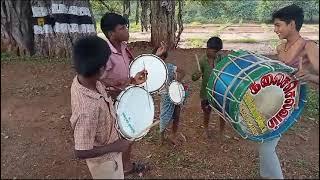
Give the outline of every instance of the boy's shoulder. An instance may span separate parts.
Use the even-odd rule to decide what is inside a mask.
[[[77,77],[75,77],[72,83],[71,88],[71,106],[73,107],[77,107],[81,109],[89,109],[91,110],[96,109],[99,107],[99,103],[96,102],[100,101],[100,98],[102,96],[97,93],[91,91],[83,86],[78,82]]]

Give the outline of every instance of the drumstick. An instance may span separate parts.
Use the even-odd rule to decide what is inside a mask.
[[[198,70],[201,72],[200,64],[198,58],[197,54],[195,54],[195,57],[197,62]]]
[[[146,132],[146,131],[150,129],[156,125],[160,123],[160,120],[158,120],[154,122],[143,130],[137,135],[131,139],[132,141],[138,138],[139,138],[139,136]]]
[[[145,78],[146,82],[145,80],[146,86],[146,87],[147,92],[148,90],[147,86],[148,88],[147,81],[147,77],[145,72],[144,74]],[[151,109],[149,95],[148,98],[149,109]],[[145,71],[145,63],[143,60],[144,69]]]
[[[178,87],[179,92],[179,96],[182,100],[181,90],[179,85]]]
[[[297,87],[296,100],[296,104],[295,102],[294,108],[297,109],[299,108],[299,100],[300,96],[299,98],[300,94],[300,86],[301,80]],[[299,74],[303,73],[303,67],[302,69],[303,64],[302,60],[304,59],[300,58],[299,64],[298,71]]]

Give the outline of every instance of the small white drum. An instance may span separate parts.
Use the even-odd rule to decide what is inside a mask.
[[[154,117],[154,102],[152,97],[146,90],[141,87],[135,86],[129,86],[119,94],[115,103],[115,107],[117,116],[117,124],[116,122],[118,132],[127,140],[139,140],[143,138],[149,131],[148,127],[151,127]]]
[[[168,74],[166,64],[158,57],[154,55],[150,54],[143,54],[133,59],[135,60],[130,63],[129,70],[129,75],[130,77],[134,77],[137,73],[145,69],[148,73],[146,82],[139,85],[138,86],[142,87],[148,91],[149,93],[153,93],[159,91],[163,87],[167,80],[167,76]]]
[[[179,105],[183,103],[185,99],[186,93],[183,85],[177,81],[173,80],[169,86],[168,89],[168,93],[171,100],[174,104]]]

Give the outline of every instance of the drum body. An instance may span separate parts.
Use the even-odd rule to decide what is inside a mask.
[[[293,74],[298,70],[284,64],[279,61],[272,60],[266,57],[249,52],[240,50],[236,52],[231,53],[220,61],[212,71],[207,86],[207,92],[209,96],[209,101],[213,108],[226,120],[230,122],[235,130],[244,138],[261,142],[271,140],[280,136],[298,120],[306,101],[306,85],[299,82]]]
[[[138,86],[142,87],[148,91],[149,93],[153,93],[157,92],[161,90],[165,84],[168,78],[168,73],[166,64],[158,57],[154,55],[150,54],[143,54],[133,59],[135,60],[130,63],[129,70],[129,76],[133,77],[139,72],[143,70],[147,70],[148,74],[146,82]]]
[[[115,103],[115,107],[117,116],[117,124],[116,122],[118,132],[126,139],[131,140],[129,139],[133,139],[139,140],[147,134],[149,130],[142,134],[141,133],[149,126],[153,123],[154,115],[154,102],[151,95],[147,91],[141,87],[135,86],[129,86],[119,94]],[[136,136],[139,135],[139,137]]]
[[[179,105],[183,103],[185,99],[186,93],[183,85],[177,81],[173,80],[170,84],[168,88],[168,93],[171,100],[175,105]]]

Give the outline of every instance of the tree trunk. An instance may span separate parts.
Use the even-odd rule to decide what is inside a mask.
[[[150,1],[146,0],[140,0],[141,6],[141,18],[140,16],[141,24],[141,30],[143,33],[144,29],[147,33],[148,29],[148,17],[147,12],[149,8],[149,5]]]
[[[160,42],[163,41],[167,44],[169,49],[174,48],[175,42],[176,23],[175,20],[175,0],[163,0],[159,1],[151,1],[151,13],[150,17],[151,23],[151,42],[154,47],[158,47],[160,46]]]
[[[180,37],[183,31],[184,27],[183,28],[182,12],[183,6],[183,2],[182,0],[178,0],[178,5],[179,3],[178,8],[179,6],[178,11],[178,24],[179,28],[178,33],[176,37],[176,41],[174,47],[175,48],[177,48],[178,44],[180,40]]]
[[[1,52],[5,51],[13,53],[17,55],[33,55],[33,43],[32,22],[31,16],[32,14],[31,9],[30,2],[25,0],[1,0]]]
[[[35,20],[36,24],[34,26],[34,36],[36,47],[35,45],[36,54],[40,56],[59,57],[71,57],[72,45],[79,37],[96,34],[93,17],[90,9],[89,0],[75,0],[71,1],[67,0],[32,0],[32,8],[33,16]]]
[[[127,18],[128,26],[128,31],[130,27],[129,17],[131,13],[130,10],[130,0],[123,0],[123,16],[126,20]]]
[[[139,7],[140,3],[139,0],[137,0],[136,3],[136,15],[135,20],[136,26],[139,22]]]

